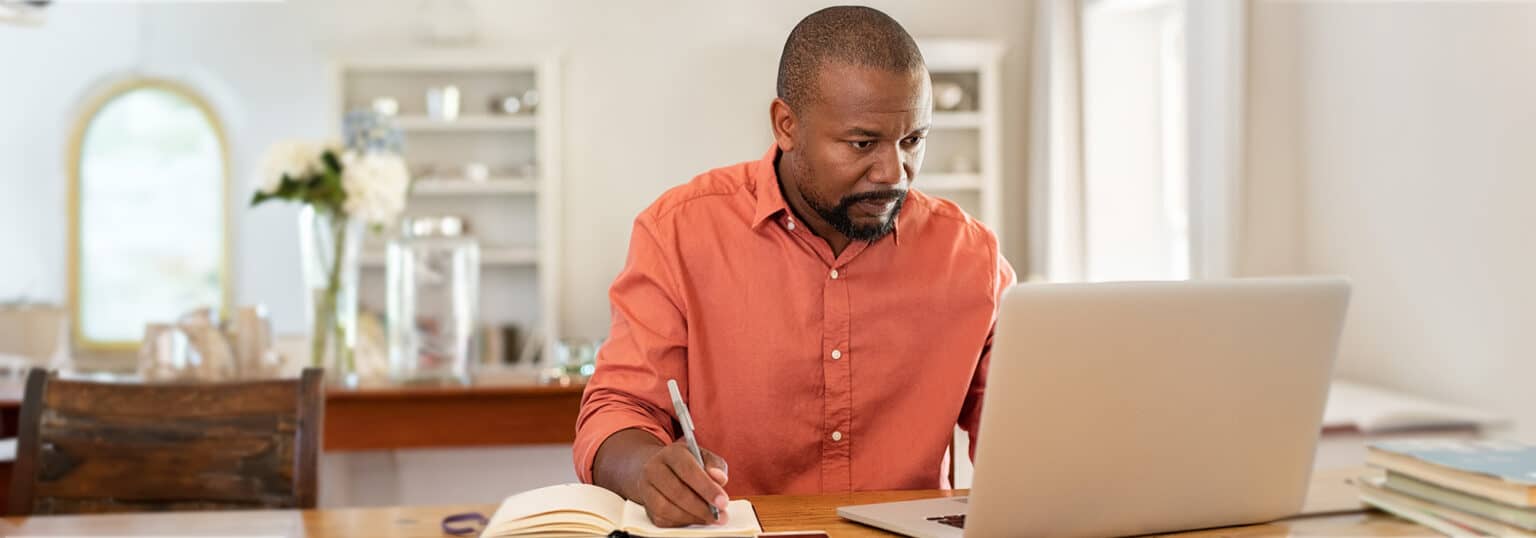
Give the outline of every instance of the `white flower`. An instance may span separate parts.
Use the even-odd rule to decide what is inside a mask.
[[[284,175],[295,181],[305,181],[311,179],[313,175],[320,172],[323,166],[321,159],[324,151],[331,149],[331,145],[311,142],[285,141],[273,145],[266,154],[260,175],[260,192],[274,194],[280,188]]]
[[[371,224],[386,224],[391,222],[404,210],[409,182],[409,172],[403,159],[398,155],[382,153],[368,153],[360,155],[354,152],[348,152],[343,157],[342,186],[346,194],[343,210],[349,215],[360,217]]]

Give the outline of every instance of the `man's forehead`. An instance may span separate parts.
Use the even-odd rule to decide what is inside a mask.
[[[847,113],[884,113],[925,112],[929,110],[931,101],[929,75],[925,69],[895,70],[837,62],[829,62],[817,70],[816,100],[823,110]]]

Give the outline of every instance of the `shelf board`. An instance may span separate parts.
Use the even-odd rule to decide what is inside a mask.
[[[403,131],[432,132],[497,131],[529,131],[537,129],[537,120],[534,116],[524,115],[496,116],[484,115],[482,116],[462,116],[452,120],[443,120],[422,116],[400,116],[395,119],[397,124]]]
[[[932,128],[979,128],[982,123],[982,115],[978,112],[934,112],[932,116]]]
[[[918,176],[912,186],[925,191],[946,191],[981,190],[983,181],[981,174],[926,174]]]
[[[538,192],[538,180],[523,178],[501,178],[493,177],[484,181],[473,181],[462,179],[444,179],[420,178],[413,185],[411,195],[416,196],[494,195],[534,194]]]
[[[539,261],[537,249],[532,247],[483,247],[480,252],[481,267],[536,267]],[[363,252],[360,256],[360,266],[366,268],[384,268],[386,264],[385,252],[380,251]]]
[[[336,58],[336,67],[345,72],[422,73],[461,72],[518,72],[535,73],[550,60],[550,51],[530,51],[523,47],[503,49],[499,48],[475,47],[471,50],[457,48],[425,49],[410,47],[405,49],[383,49],[375,48],[354,51]]]
[[[538,266],[538,254],[536,249],[532,247],[498,247],[482,249],[481,256],[481,262],[483,266],[506,266],[510,267],[523,266]]]
[[[342,66],[343,70],[349,73],[418,74],[463,73],[495,73],[536,74],[537,66],[530,63],[489,62],[472,60],[464,61],[453,61],[449,59],[409,60],[386,60],[351,61]]]

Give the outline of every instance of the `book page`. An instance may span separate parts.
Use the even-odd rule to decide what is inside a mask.
[[[618,528],[624,514],[624,499],[602,487],[583,484],[564,484],[532,490],[515,495],[505,500],[490,519],[483,535],[489,537],[522,535],[534,531],[605,535]]]
[[[748,500],[734,500],[729,502],[726,512],[728,522],[724,525],[696,525],[678,528],[661,528],[653,525],[644,507],[632,502],[625,502],[623,518],[623,530],[633,535],[649,538],[727,537],[754,537],[761,531],[754,509]]]

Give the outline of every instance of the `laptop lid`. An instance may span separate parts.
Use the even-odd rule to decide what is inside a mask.
[[[965,536],[1042,535],[1127,535],[1261,522],[1295,514],[1302,506],[1349,294],[1347,282],[1329,277],[1180,282],[1018,285],[1006,293],[995,334],[978,447],[975,477],[965,525]]]

